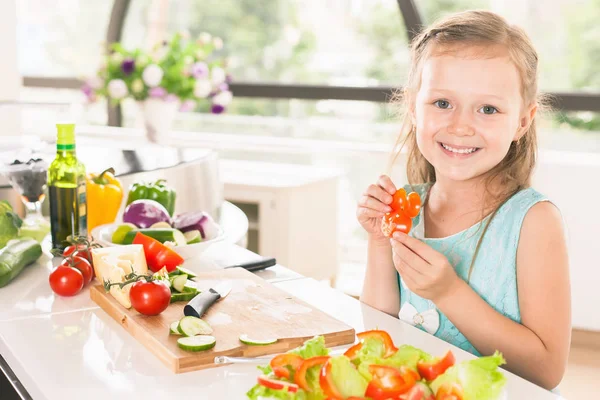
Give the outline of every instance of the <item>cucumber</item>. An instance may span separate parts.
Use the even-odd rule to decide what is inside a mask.
[[[181,334],[178,330],[179,321],[174,321],[174,322],[170,324],[170,334],[177,335],[181,335]]]
[[[249,345],[256,345],[258,346],[263,345],[267,345],[271,344],[276,343],[278,339],[275,338],[271,339],[261,340],[253,339],[249,338],[246,334],[242,334],[241,336],[240,334],[239,340],[243,343]]]
[[[178,274],[184,274],[188,275],[188,278],[196,278],[197,276],[198,275],[188,269],[184,268],[180,266],[177,266],[176,269],[177,272],[178,270]]]
[[[170,229],[173,227],[168,223],[163,221],[152,224],[150,227],[150,229],[158,229],[163,228]]]
[[[180,293],[184,291],[184,287],[187,281],[188,276],[184,274],[180,275],[178,275],[170,279],[172,284],[172,286],[176,291],[180,292]]]
[[[0,287],[4,287],[20,274],[24,268],[26,266],[38,260],[42,254],[42,249],[40,244],[35,239],[27,238],[17,239],[9,241],[0,254]]]
[[[208,335],[212,334],[213,330],[208,323],[201,319],[196,317],[191,316],[187,316],[180,319],[178,327],[178,331],[185,336]]]
[[[187,351],[201,351],[210,349],[214,347],[216,343],[216,339],[212,336],[195,336],[191,337],[186,337],[178,339],[177,343],[180,348]]]
[[[176,292],[171,294],[170,304],[171,303],[182,301],[184,301],[188,302],[192,300],[198,293],[199,292],[188,292],[178,293]]]
[[[121,244],[132,244],[135,236],[139,232],[140,232],[157,240],[162,243],[169,242],[174,242],[177,246],[186,245],[187,243],[185,238],[183,234],[179,230],[171,228],[147,228],[145,229],[137,229],[130,231],[126,233],[123,240]]]
[[[182,294],[183,293],[192,293],[197,294],[198,292],[198,290],[193,281],[192,281],[188,279],[183,288]]]
[[[202,237],[200,231],[196,230],[192,230],[184,233],[184,236],[186,240],[187,244],[192,244],[199,243],[202,241]]]

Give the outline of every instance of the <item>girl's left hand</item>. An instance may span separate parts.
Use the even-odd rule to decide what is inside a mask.
[[[419,240],[400,232],[395,232],[390,240],[392,247],[394,265],[407,286],[411,291],[421,297],[432,301],[436,303],[454,290],[461,281],[450,263],[445,256]]]

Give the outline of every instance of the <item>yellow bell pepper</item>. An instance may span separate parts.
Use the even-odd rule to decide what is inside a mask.
[[[97,226],[114,222],[121,205],[123,197],[123,189],[122,184],[114,175],[114,169],[110,168],[99,174],[89,173],[86,180],[87,202],[87,227],[89,232]]]

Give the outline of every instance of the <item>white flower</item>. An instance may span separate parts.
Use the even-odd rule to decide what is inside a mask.
[[[198,79],[200,80],[196,80],[194,87],[194,96],[198,98],[205,98],[210,94],[212,90],[212,87],[211,82],[205,79]]]
[[[226,81],[226,75],[225,70],[219,67],[214,67],[211,71],[211,78],[213,85],[218,85]]]
[[[159,85],[162,79],[163,75],[163,71],[158,65],[154,64],[149,64],[144,70],[142,74],[142,78],[145,83],[150,87],[155,87]]]
[[[134,93],[139,93],[143,91],[144,87],[142,80],[138,79],[137,79],[132,82],[131,88]]]
[[[110,97],[114,99],[121,99],[127,96],[128,92],[127,86],[123,80],[119,79],[112,79],[108,84],[108,92]]]
[[[223,91],[214,96],[212,100],[213,104],[222,105],[220,106],[226,107],[231,103],[233,96],[231,91]]]
[[[202,32],[199,36],[199,40],[201,44],[206,44],[210,42],[212,38],[212,37],[209,33],[205,32]]]
[[[136,66],[142,68],[148,64],[150,60],[148,56],[144,55],[139,55],[135,60],[135,62]]]
[[[204,59],[204,58],[206,55],[205,51],[201,49],[198,49],[195,54],[197,59]]]
[[[120,53],[116,52],[111,55],[111,62],[114,64],[118,64],[120,65],[123,60],[123,56]]]
[[[213,40],[213,45],[216,50],[219,50],[223,48],[223,40],[219,37],[215,37]]]

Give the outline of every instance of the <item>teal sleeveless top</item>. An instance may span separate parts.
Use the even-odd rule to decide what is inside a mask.
[[[485,234],[476,260],[472,270],[469,285],[492,307],[498,312],[520,324],[521,318],[518,299],[516,264],[516,255],[522,223],[527,212],[535,203],[548,200],[532,188],[527,188],[516,193],[503,204],[491,221]],[[399,275],[401,307],[399,315],[400,319],[432,334],[441,339],[477,356],[482,356],[467,339],[435,306],[433,302],[420,297],[408,289]],[[460,278],[466,281],[471,262],[479,239],[490,216],[463,231],[444,238],[424,238],[424,223],[421,214],[428,211],[424,208],[422,213],[413,220],[413,226],[410,235],[419,239],[446,256]],[[424,204],[431,184],[404,186],[407,192],[414,191],[418,192]]]

